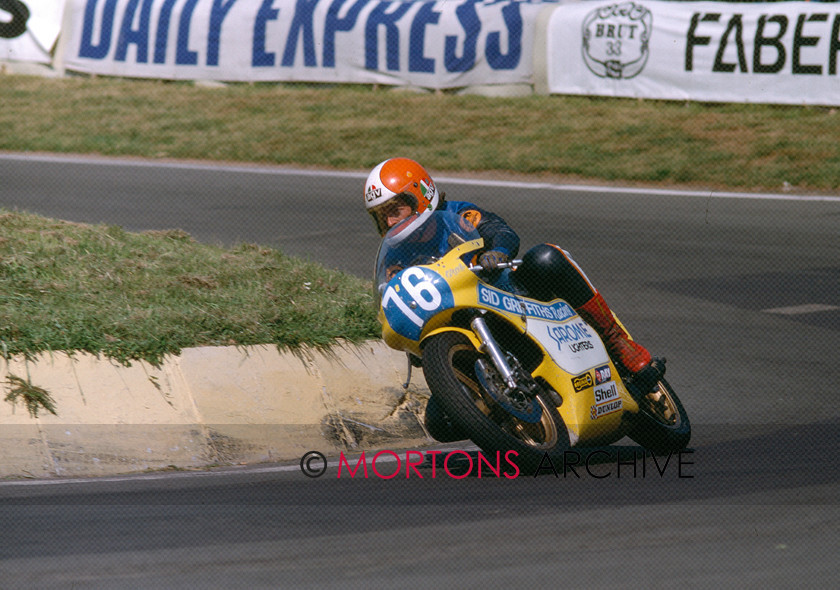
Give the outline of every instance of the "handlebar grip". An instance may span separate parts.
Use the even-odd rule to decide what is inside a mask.
[[[523,262],[522,259],[516,259],[505,263],[501,263],[496,267],[497,269],[514,268],[521,264]],[[467,268],[474,271],[480,271],[484,270],[483,266],[479,265],[471,265]]]

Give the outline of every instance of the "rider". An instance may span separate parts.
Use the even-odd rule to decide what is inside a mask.
[[[436,209],[457,213],[473,225],[484,240],[484,249],[477,261],[485,270],[494,270],[517,255],[520,238],[502,218],[469,202],[444,200],[444,193],[438,191],[430,175],[419,163],[407,158],[391,158],[380,163],[369,174],[365,187],[365,205],[382,237],[389,228],[412,216],[416,217],[408,226],[421,226]],[[539,244],[526,252],[520,265],[511,275],[515,284],[523,289],[532,297],[539,300],[565,299],[601,336],[613,361],[634,376],[650,365],[652,358],[646,349],[631,339],[615,318],[603,297],[594,287],[581,269],[566,251],[552,244]]]

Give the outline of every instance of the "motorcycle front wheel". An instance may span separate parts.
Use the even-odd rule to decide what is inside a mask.
[[[630,438],[643,447],[657,454],[666,454],[682,450],[688,445],[691,435],[691,428],[688,416],[682,404],[671,386],[664,378],[660,378],[652,392],[638,400],[639,406],[639,412],[628,417],[631,425],[628,434]]]
[[[424,424],[431,437],[440,442],[447,443],[466,439],[469,437],[458,428],[440,406],[436,398],[433,394],[429,399],[425,411],[424,420]]]
[[[484,452],[494,457],[498,451],[504,457],[509,450],[517,453],[513,460],[523,473],[533,472],[542,466],[562,464],[564,453],[570,446],[568,431],[555,405],[546,393],[537,393],[536,400],[541,409],[539,421],[532,423],[524,421],[510,414],[481,385],[475,371],[476,359],[485,358],[462,333],[445,332],[429,339],[423,352],[423,371],[430,390],[452,422]]]

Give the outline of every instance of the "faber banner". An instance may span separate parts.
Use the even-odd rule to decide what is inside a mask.
[[[300,81],[410,85],[440,89],[482,84],[531,83],[533,75],[533,32],[536,15],[545,4],[510,0],[398,1],[362,0],[67,0],[73,16],[68,21],[64,61],[66,69],[95,74],[168,79],[203,79],[225,81]]]
[[[683,3],[635,0],[628,2],[587,2],[565,5],[552,13],[548,27],[548,86],[551,93],[709,101],[836,105],[840,103],[840,80],[838,76],[838,55],[840,51],[840,5],[808,2],[748,3],[687,2]]]
[[[43,63],[50,63],[51,59],[50,52],[59,34],[64,0],[0,0],[0,60]]]

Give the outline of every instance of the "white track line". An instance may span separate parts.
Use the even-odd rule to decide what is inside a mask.
[[[92,165],[145,167],[196,170],[221,171],[282,176],[322,176],[348,178],[366,178],[368,172],[302,169],[254,164],[242,164],[146,160],[129,158],[52,154],[0,153],[0,160],[27,161]],[[470,179],[436,175],[436,181],[440,184],[453,184],[521,189],[635,195],[649,195],[706,198],[727,198],[731,199],[836,202],[840,203],[840,196],[772,193],[746,193],[729,191],[701,190],[686,190],[565,184],[500,180]]]
[[[224,477],[236,475],[287,472],[301,472],[300,462],[288,463],[258,467],[240,465],[213,469],[186,469],[182,471],[168,471],[164,470],[148,473],[137,473],[113,476],[67,477],[23,479],[0,479],[0,487],[20,487],[99,483],[106,483],[161,480],[179,478],[195,478]],[[408,452],[419,452],[427,455],[430,451],[450,452],[456,451],[465,452],[476,452],[480,449],[468,440],[456,444],[385,451],[376,459],[376,463],[392,463],[397,461]],[[345,454],[346,460],[354,465],[360,460],[361,452],[349,452]],[[341,456],[329,456],[327,462],[327,468],[338,468]],[[367,462],[378,451],[367,451]],[[398,457],[393,457],[387,453],[394,453]]]
[[[835,310],[840,309],[840,306],[815,303],[793,306],[781,307],[762,310],[767,313],[772,313],[784,315],[797,315],[818,312]]]

